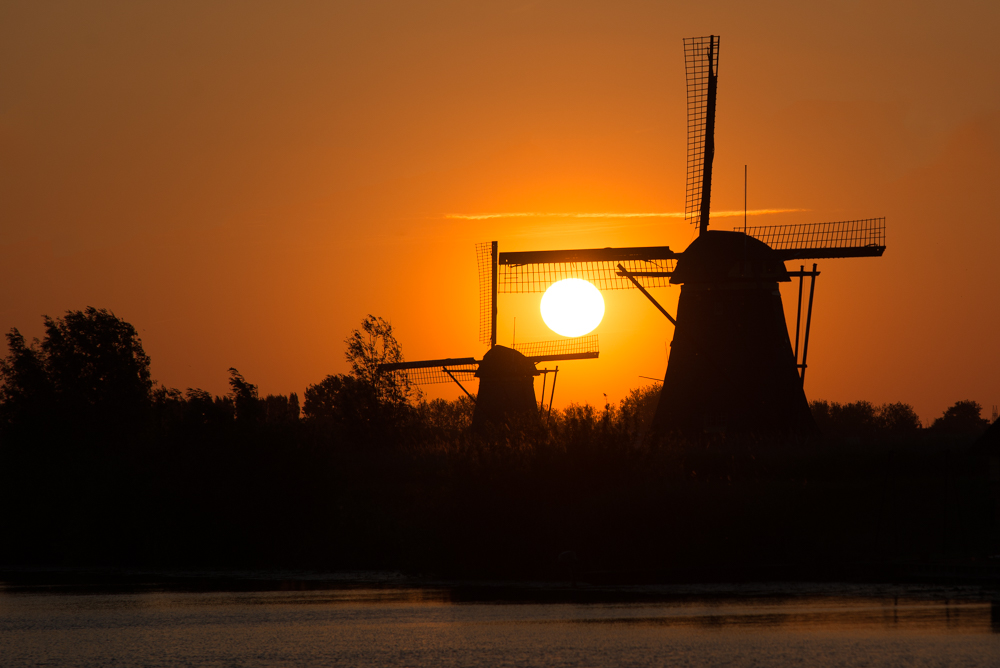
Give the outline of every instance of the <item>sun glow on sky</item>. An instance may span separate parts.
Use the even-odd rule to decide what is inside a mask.
[[[589,282],[576,278],[567,278],[553,284],[547,289],[542,298],[540,308],[543,320],[548,327],[558,334],[569,337],[577,337],[590,333],[601,323],[605,312],[604,300],[599,290]]]

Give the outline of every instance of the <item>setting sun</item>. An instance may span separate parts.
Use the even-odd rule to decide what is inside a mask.
[[[552,284],[543,295],[540,308],[542,317],[546,325],[555,332],[563,336],[572,337],[582,336],[594,330],[600,323],[604,316],[605,306],[603,298],[599,290],[589,282],[576,278],[568,278]]]

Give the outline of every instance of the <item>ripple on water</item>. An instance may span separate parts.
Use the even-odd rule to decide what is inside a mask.
[[[590,603],[455,603],[447,590],[431,588],[381,588],[302,592],[72,594],[0,593],[0,652],[5,666],[318,666],[341,665],[406,666],[996,666],[1000,655],[1000,607],[989,602],[845,596],[693,597],[670,601]]]

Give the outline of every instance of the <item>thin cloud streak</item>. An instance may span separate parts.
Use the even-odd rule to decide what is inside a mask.
[[[682,212],[660,212],[616,213],[609,212],[595,213],[572,213],[568,212],[558,213],[530,212],[509,212],[505,213],[459,214],[445,214],[445,219],[480,220],[506,218],[528,218],[533,217],[556,218],[675,218],[683,219],[686,215]],[[809,209],[762,209],[743,211],[719,211],[710,213],[712,218],[736,217],[745,215],[752,216],[809,211]]]

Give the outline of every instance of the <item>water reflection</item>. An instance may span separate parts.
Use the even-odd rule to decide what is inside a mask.
[[[550,590],[527,588],[506,600],[496,596],[473,598],[467,588],[382,586],[309,591],[217,592],[145,591],[126,593],[42,593],[38,591],[0,591],[0,653],[6,665],[100,666],[112,664],[166,666],[192,665],[295,666],[358,665],[400,666],[477,665],[642,666],[678,663],[706,665],[840,665],[862,661],[872,665],[993,665],[1000,654],[1000,602],[986,597],[854,596],[745,592],[736,595],[710,591],[650,595],[649,590],[568,592],[553,597]]]
[[[867,601],[813,601],[804,603],[788,604],[746,603],[729,608],[710,610],[666,610],[657,616],[618,617],[575,620],[582,623],[619,623],[716,628],[731,626],[746,627],[757,630],[788,628],[835,630],[864,629],[885,629],[982,632],[996,631],[994,613],[989,603],[939,604],[890,604]]]

